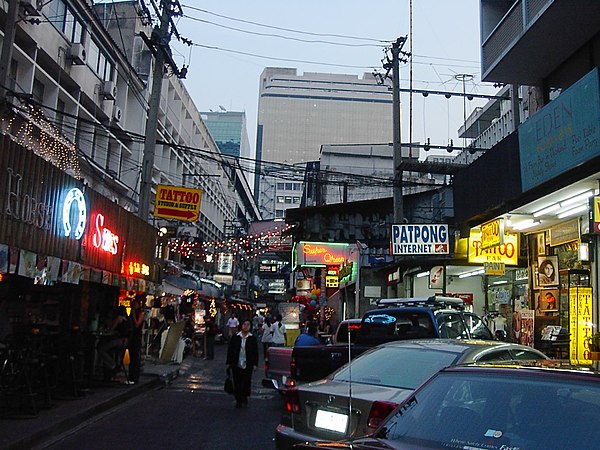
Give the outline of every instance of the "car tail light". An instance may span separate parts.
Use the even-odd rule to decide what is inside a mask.
[[[375,401],[372,406],[368,419],[367,423],[368,427],[373,428],[377,428],[392,411],[398,406],[396,403],[380,401]]]
[[[297,389],[293,388],[288,390],[284,394],[284,407],[286,411],[294,413],[300,413],[301,411],[299,396]]]
[[[296,378],[297,376],[296,369],[296,365],[295,358],[292,354],[292,357],[290,363],[290,373],[293,378]]]
[[[264,367],[265,374],[266,373],[270,372],[269,371],[269,365],[268,360],[265,360]]]

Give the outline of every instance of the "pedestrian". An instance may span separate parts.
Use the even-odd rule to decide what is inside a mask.
[[[284,324],[282,324],[282,314],[277,314],[275,321],[271,326],[272,334],[272,346],[281,347],[285,345],[286,341],[286,328]]]
[[[97,348],[98,354],[104,370],[104,381],[110,381],[113,376],[116,375],[118,369],[117,358],[122,358],[122,355],[128,343],[128,339],[131,333],[131,324],[128,318],[126,308],[120,304],[117,308],[113,318],[108,322],[106,329],[102,331],[106,337],[98,344]]]
[[[266,317],[262,326],[262,331],[261,340],[263,348],[263,355],[266,360],[267,356],[268,349],[272,343],[272,338],[273,332],[271,328],[271,321],[269,317]]]
[[[295,347],[308,346],[320,345],[321,343],[317,336],[318,328],[316,322],[312,321],[307,323],[306,332],[299,334],[294,344]]]
[[[232,371],[234,386],[234,394],[236,401],[236,408],[247,406],[249,397],[251,392],[251,380],[253,372],[257,369],[258,363],[258,345],[255,336],[252,335],[250,331],[252,325],[250,320],[244,320],[241,327],[241,331],[232,337],[228,346],[226,365],[228,371]]]
[[[218,332],[218,328],[213,318],[208,316],[206,320],[205,328],[206,348],[206,355],[205,360],[214,360],[214,350],[215,338]]]
[[[136,385],[139,381],[141,366],[141,356],[144,316],[144,312],[139,299],[135,297],[131,302],[131,309],[129,318],[131,322],[132,331],[129,340],[129,354],[130,358],[129,371],[129,382]]]
[[[228,332],[227,338],[229,342],[233,336],[238,332],[239,322],[237,318],[234,313],[232,313],[226,324]]]

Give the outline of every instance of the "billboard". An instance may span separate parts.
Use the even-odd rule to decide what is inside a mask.
[[[199,189],[189,188],[177,186],[164,185],[158,184],[156,192],[153,215],[157,217],[175,219],[192,222],[196,222],[199,217],[201,199],[203,191]]]
[[[445,254],[449,254],[449,236],[447,224],[393,224],[391,230],[391,242],[390,249],[391,255],[402,255]]]

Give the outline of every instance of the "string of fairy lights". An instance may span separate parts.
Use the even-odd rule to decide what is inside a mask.
[[[18,122],[19,115],[13,115],[9,118],[2,118],[0,133],[7,135],[15,142],[30,150],[63,171],[71,174],[77,179],[81,179],[81,173],[76,145],[62,135],[61,131],[45,117],[44,113],[39,108],[29,105],[21,110],[21,114],[25,119]]]
[[[201,242],[185,239],[174,239],[169,242],[169,248],[171,252],[181,255],[185,257],[199,259],[203,261],[208,261],[214,254],[221,253],[227,253],[240,256],[244,258],[252,259],[284,244],[285,239],[285,235],[294,225],[285,225],[280,227],[276,226],[271,230],[262,233],[258,233],[221,240],[207,241]]]

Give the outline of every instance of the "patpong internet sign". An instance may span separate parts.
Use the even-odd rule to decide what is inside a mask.
[[[203,191],[199,189],[188,188],[175,186],[163,185],[158,185],[155,199],[153,216],[158,217],[167,218],[193,222],[197,221],[199,217],[200,203]]]

